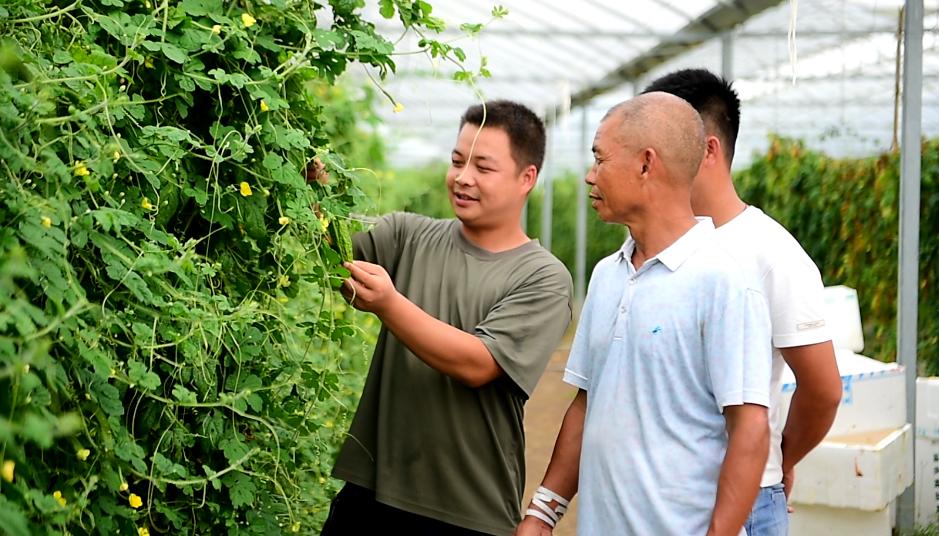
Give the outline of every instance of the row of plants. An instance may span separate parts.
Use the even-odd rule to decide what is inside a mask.
[[[338,484],[327,476],[358,397],[376,328],[375,318],[351,311],[333,289],[348,275],[328,231],[370,205],[359,184],[368,167],[381,166],[382,144],[363,127],[375,121],[374,105],[400,108],[382,88],[350,89],[338,77],[355,64],[367,65],[381,76],[395,70],[395,47],[363,18],[364,0],[179,0],[21,0],[0,5],[0,290],[0,534],[227,534],[317,533]],[[477,74],[462,68],[463,51],[433,37],[445,28],[426,1],[380,0],[380,14],[421,37],[419,52],[460,65],[456,78],[471,82]],[[462,28],[475,35],[482,23]]]
[[[865,335],[865,354],[886,361],[896,360],[896,332],[898,276],[899,190],[900,174],[899,153],[891,152],[867,158],[833,158],[808,148],[800,141],[773,136],[766,153],[755,159],[751,166],[736,175],[738,189],[745,200],[760,207],[787,227],[816,262],[827,285],[843,284],[858,290]],[[921,147],[921,177],[918,350],[921,374],[939,375],[939,309],[935,305],[939,297],[939,140],[924,140]]]

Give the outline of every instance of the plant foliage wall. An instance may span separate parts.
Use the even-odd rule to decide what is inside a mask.
[[[347,157],[359,165],[374,165],[381,159],[381,144],[357,130],[370,116],[368,98],[352,97],[336,80],[354,62],[370,65],[380,73],[392,72],[394,48],[360,15],[364,1],[226,0],[20,0],[0,3],[0,328],[0,532],[12,535],[78,533],[316,533],[334,488],[327,475],[361,383],[374,320],[351,313],[332,289],[346,274],[325,232],[364,199]],[[381,0],[381,14],[424,36],[444,28],[425,1]],[[463,55],[457,49],[428,37],[420,43],[430,56]],[[329,180],[305,180],[314,157],[324,162]]]

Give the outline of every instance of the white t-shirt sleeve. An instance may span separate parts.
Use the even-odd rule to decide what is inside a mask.
[[[730,284],[726,292],[717,292],[704,323],[704,347],[705,361],[714,398],[720,411],[727,406],[749,404],[769,406],[772,365],[772,349],[768,342],[771,336],[770,316],[763,294],[757,290]]]
[[[775,265],[765,276],[764,284],[770,309],[773,331],[772,340],[775,347],[784,348],[814,344],[832,340],[826,325],[823,292],[824,288],[819,271],[813,262],[801,251],[801,256],[794,258],[782,265]]]

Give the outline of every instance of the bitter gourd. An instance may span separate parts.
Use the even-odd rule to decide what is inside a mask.
[[[347,222],[340,218],[334,218],[329,224],[329,231],[331,240],[334,247],[339,254],[343,262],[351,262],[353,259],[353,249],[351,235]]]

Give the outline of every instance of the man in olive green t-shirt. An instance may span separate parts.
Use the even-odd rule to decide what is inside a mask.
[[[446,183],[457,219],[438,220],[401,212],[384,217],[372,230],[354,236],[355,257],[344,291],[357,308],[377,314],[383,325],[365,386],[349,435],[339,455],[332,475],[348,482],[333,502],[323,535],[363,534],[378,530],[416,534],[511,534],[520,519],[524,477],[523,407],[571,319],[571,278],[562,264],[521,229],[520,220],[526,197],[535,184],[544,153],[544,126],[535,114],[517,103],[497,101],[471,107],[463,116]]]

